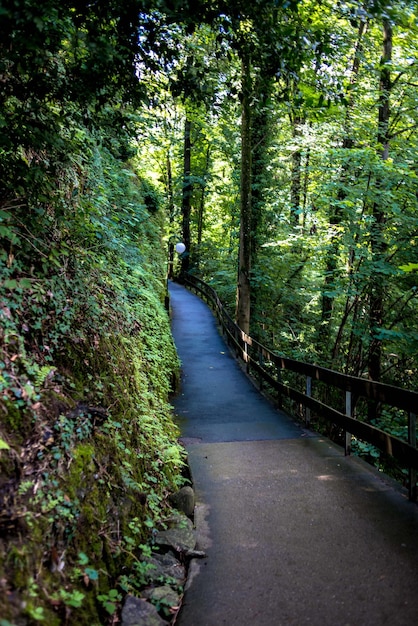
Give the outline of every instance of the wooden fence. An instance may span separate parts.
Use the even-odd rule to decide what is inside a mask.
[[[400,466],[407,469],[409,474],[408,487],[410,500],[417,501],[417,481],[418,459],[416,428],[416,414],[418,406],[418,393],[393,386],[339,373],[325,368],[280,356],[245,333],[239,328],[223,306],[215,290],[206,283],[193,275],[182,275],[183,282],[203,297],[214,310],[229,345],[245,364],[248,374],[256,376],[261,389],[266,384],[274,394],[278,405],[281,408],[284,396],[303,406],[306,425],[310,425],[311,413],[319,416],[338,426],[345,432],[345,453],[350,454],[352,436],[371,444],[387,455],[394,457]],[[406,412],[408,427],[408,442],[354,417],[354,405],[360,397],[367,401],[394,407]],[[321,382],[330,391],[338,389],[345,395],[345,413],[315,398],[315,381]],[[295,389],[282,381],[284,370],[299,374],[304,382],[303,388]]]

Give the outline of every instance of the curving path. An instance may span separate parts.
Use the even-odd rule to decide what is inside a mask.
[[[215,319],[208,307],[196,296],[177,284],[171,283],[172,330],[182,365],[182,385],[180,394],[174,399],[174,407],[188,453],[197,499],[195,517],[199,547],[207,552],[207,559],[192,561],[184,603],[177,622],[180,626],[363,626],[412,626],[418,623],[418,509],[393,482],[354,457],[344,457],[343,452],[327,439],[307,432],[282,412],[278,412],[259,394],[231,356],[218,332]]]

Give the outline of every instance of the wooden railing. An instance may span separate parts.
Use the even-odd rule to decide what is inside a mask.
[[[418,406],[418,393],[393,386],[339,373],[325,368],[280,356],[242,331],[225,309],[216,292],[211,286],[191,274],[181,276],[185,285],[193,289],[205,299],[215,312],[228,343],[245,364],[248,374],[256,375],[261,389],[265,384],[272,390],[280,408],[284,397],[288,398],[303,406],[306,425],[309,426],[312,413],[335,424],[345,432],[345,453],[350,454],[352,436],[373,445],[384,453],[393,457],[402,468],[408,469],[409,474],[408,487],[410,500],[417,500],[417,481],[418,459],[416,428],[416,414]],[[354,417],[354,405],[360,397],[367,401],[395,407],[405,412],[408,426],[408,442]],[[340,389],[345,395],[345,414],[313,396],[316,381],[323,383],[329,390]],[[294,388],[283,382],[281,373],[285,370],[301,375],[304,381],[303,390]]]

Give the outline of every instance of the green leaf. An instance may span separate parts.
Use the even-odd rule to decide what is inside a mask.
[[[24,278],[19,280],[19,287],[21,287],[23,289],[28,289],[33,287],[31,280],[26,278]]]
[[[1,224],[0,225],[0,236],[5,238],[10,239],[15,236],[14,232],[9,228]]]
[[[9,450],[10,448],[10,447],[4,440],[0,438],[0,450]]]
[[[99,579],[99,575],[98,571],[92,568],[86,568],[85,571],[85,573],[91,581],[96,581]]]
[[[87,555],[83,552],[79,552],[78,555],[78,563],[81,565],[87,565],[89,561],[89,559]]]
[[[407,263],[409,264],[399,266],[399,270],[400,269],[405,272],[411,272],[415,270],[418,270],[418,263]]]

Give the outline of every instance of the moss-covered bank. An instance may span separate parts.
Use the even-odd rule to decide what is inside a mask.
[[[1,234],[0,463],[1,530],[0,547],[0,624],[24,625],[33,623],[93,625],[112,623],[124,593],[141,588],[143,581],[142,553],[148,553],[155,528],[168,510],[168,496],[183,483],[182,472],[184,461],[167,398],[179,366],[164,305],[164,249],[161,243],[162,221],[158,208],[158,196],[148,183],[137,178],[132,170],[92,143],[81,172],[78,163],[67,169],[55,192],[46,199],[13,199],[3,205]]]

